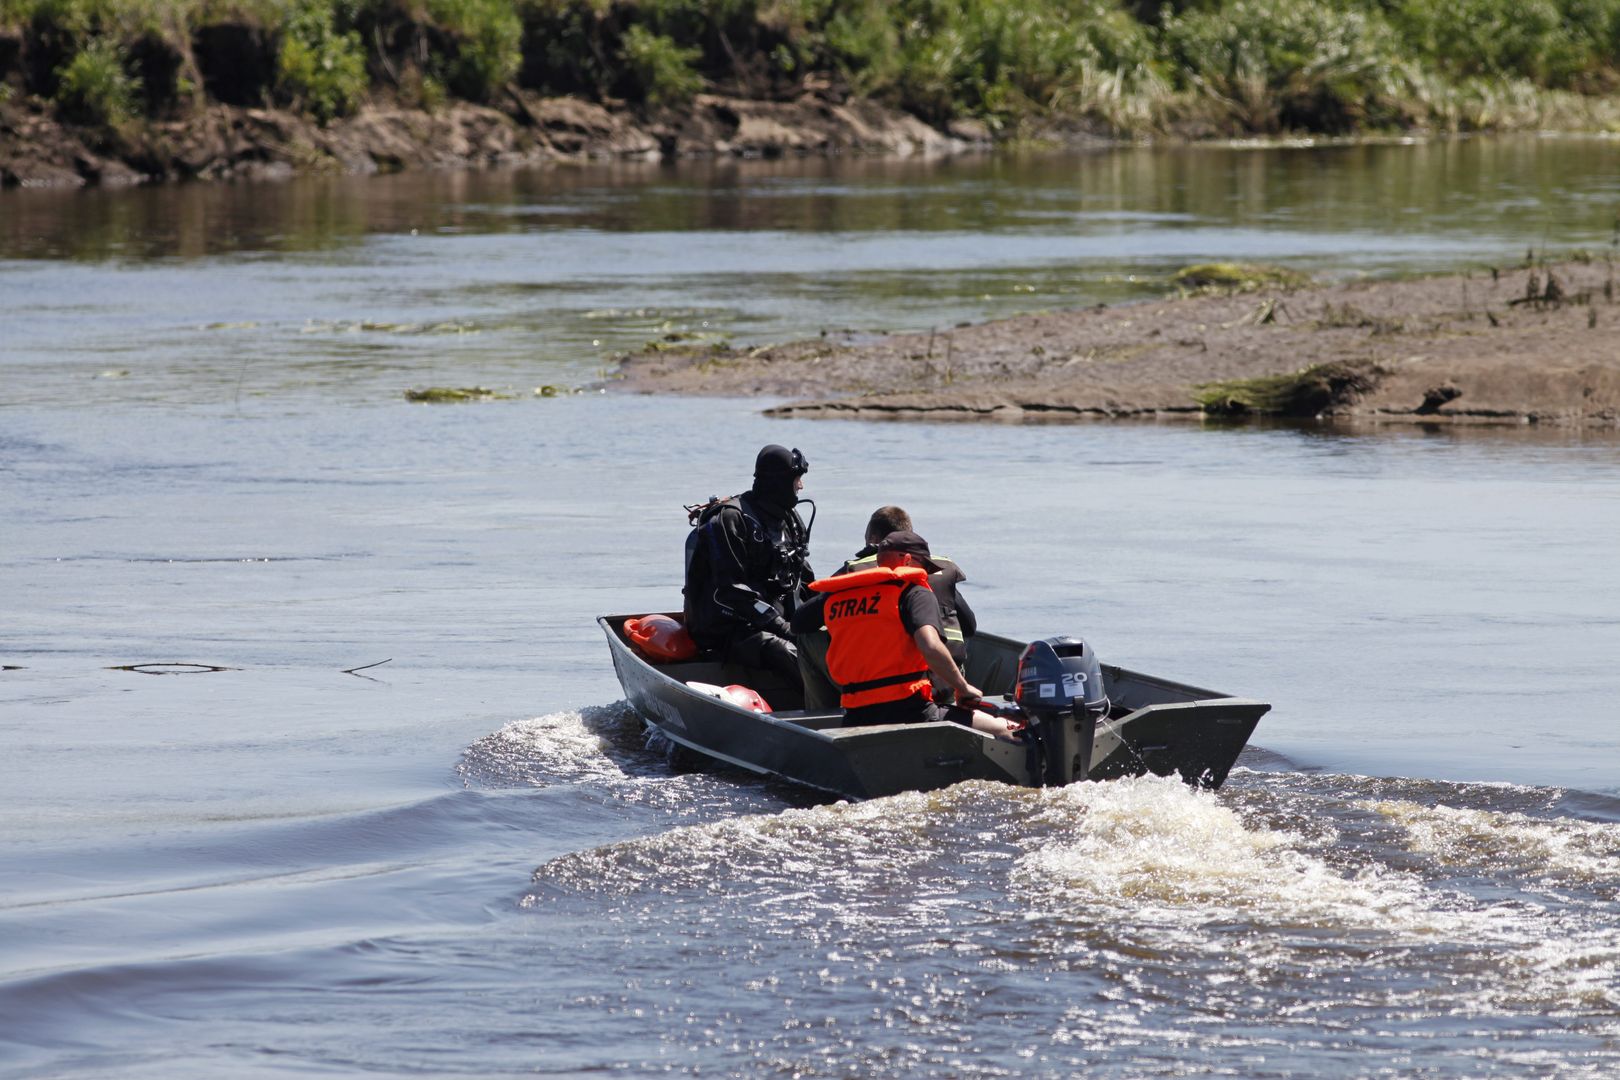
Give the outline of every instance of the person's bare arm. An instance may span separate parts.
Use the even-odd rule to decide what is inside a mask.
[[[970,708],[973,703],[983,699],[983,692],[968,682],[950,654],[937,631],[932,625],[923,625],[914,632],[913,639],[927,662],[931,671],[955,692],[958,707],[970,712],[972,728],[994,736],[1011,737],[1018,729],[1006,719],[981,710]]]

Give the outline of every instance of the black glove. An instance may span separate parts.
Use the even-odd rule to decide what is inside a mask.
[[[729,590],[722,590],[715,595],[720,606],[735,618],[756,630],[764,630],[782,637],[791,637],[791,629],[779,610],[754,590],[742,584],[733,584]]]

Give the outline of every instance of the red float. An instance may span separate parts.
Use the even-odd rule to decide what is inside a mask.
[[[626,620],[623,627],[625,638],[642,653],[655,662],[683,661],[693,658],[697,653],[697,646],[683,626],[677,619],[667,615],[655,614]]]

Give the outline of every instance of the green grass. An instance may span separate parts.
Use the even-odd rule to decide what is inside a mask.
[[[126,56],[121,46],[108,38],[92,38],[56,73],[58,81],[55,98],[64,116],[80,123],[111,126],[126,122],[137,110],[141,81],[128,73]]]
[[[1281,267],[1267,265],[1222,262],[1191,265],[1176,272],[1172,277],[1172,283],[1185,292],[1250,292],[1265,288],[1299,288],[1311,283],[1308,275]]]
[[[114,77],[119,66],[132,81],[154,69],[129,70],[128,58],[160,41],[177,61],[161,77],[174,85],[145,85],[145,101],[202,104],[203,29],[229,24],[248,27],[265,53],[263,93],[325,120],[346,114],[369,96],[432,103],[445,98],[497,102],[509,86],[656,108],[678,106],[700,91],[791,99],[809,86],[882,100],[936,123],[975,117],[1008,134],[1039,134],[1046,124],[1079,121],[1122,135],[1188,132],[1207,135],[1538,128],[1620,128],[1620,0],[1169,0],[1163,5],[1137,0],[0,0],[0,25],[22,36],[27,61],[0,73],[0,81],[91,118],[138,111],[143,95]]]
[[[324,0],[297,0],[283,26],[277,62],[277,86],[291,101],[323,122],[350,112],[366,93],[369,83],[359,34],[352,30],[340,33],[334,24],[334,13]]]
[[[411,388],[404,391],[404,399],[414,403],[443,404],[510,400],[515,396],[511,393],[481,386],[458,387],[431,386],[422,388]]]
[[[1353,363],[1331,363],[1310,366],[1293,373],[1206,384],[1195,386],[1196,400],[1206,414],[1223,417],[1270,416],[1301,418],[1313,417],[1327,409],[1352,402],[1375,387],[1383,373],[1372,365]]]

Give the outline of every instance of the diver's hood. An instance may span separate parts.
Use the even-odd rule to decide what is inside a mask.
[[[753,485],[750,491],[768,511],[774,511],[778,517],[783,516],[800,501],[796,489],[797,479],[809,468],[801,452],[775,444],[771,444],[761,449],[756,459]]]

